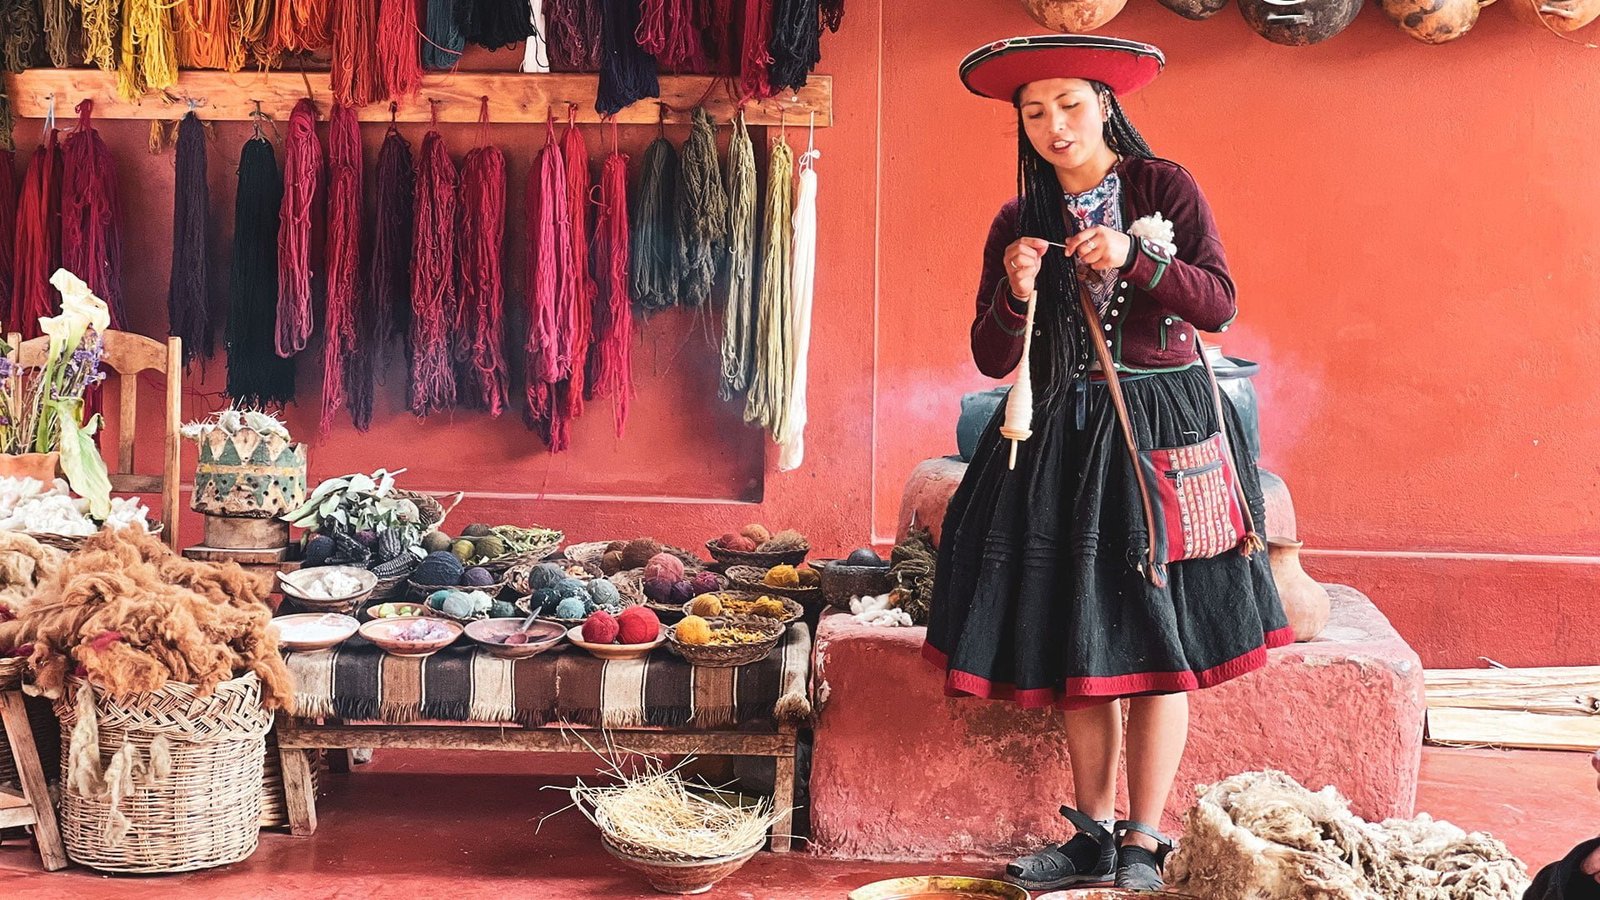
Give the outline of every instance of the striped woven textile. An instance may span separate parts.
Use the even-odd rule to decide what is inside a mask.
[[[418,659],[390,656],[357,635],[329,652],[283,654],[296,683],[294,715],[401,724],[423,720],[509,722],[531,727],[557,723],[612,728],[647,727],[727,728],[746,722],[776,720],[800,723],[811,716],[808,687],[812,639],[806,624],[796,622],[764,661],[733,668],[694,668],[662,645],[645,660],[603,661],[569,644],[523,660],[499,660],[464,640],[429,657]]]

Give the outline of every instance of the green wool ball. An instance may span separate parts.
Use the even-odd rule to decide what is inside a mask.
[[[566,597],[559,601],[555,609],[555,617],[563,619],[582,619],[586,614],[586,608],[583,600],[575,597]]]

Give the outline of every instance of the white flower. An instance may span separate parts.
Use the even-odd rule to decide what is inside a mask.
[[[62,313],[53,317],[40,317],[41,331],[50,337],[50,358],[54,359],[76,348],[89,327],[102,334],[108,329],[110,322],[109,309],[105,302],[94,295],[85,282],[67,270],[58,268],[49,281],[62,295]]]
[[[1142,237],[1154,243],[1165,246],[1169,252],[1175,252],[1175,236],[1172,222],[1163,218],[1158,211],[1152,215],[1139,218],[1128,228],[1127,233],[1133,237]]]

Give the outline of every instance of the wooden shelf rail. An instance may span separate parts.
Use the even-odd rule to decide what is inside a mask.
[[[93,98],[95,119],[176,119],[185,113],[191,100],[203,120],[248,121],[257,107],[278,122],[286,121],[295,103],[306,95],[307,80],[324,119],[332,105],[328,72],[270,71],[227,72],[183,69],[176,87],[129,102],[116,93],[116,73],[90,69],[33,69],[3,76],[15,117],[45,119],[53,97],[58,121],[70,119],[73,107],[84,97]],[[488,96],[491,123],[535,123],[545,121],[551,111],[563,122],[572,105],[578,122],[595,123],[603,121],[594,107],[598,75],[489,72],[451,72],[428,74],[418,95],[399,101],[395,117],[400,122],[428,122],[435,105],[440,123],[477,123],[481,97]],[[688,124],[694,107],[702,104],[718,123],[730,122],[737,108],[728,79],[695,75],[662,75],[660,79],[661,100],[643,99],[620,111],[614,119],[621,124]],[[746,104],[746,123],[753,125],[804,127],[813,123],[823,128],[832,125],[831,76],[812,76],[802,90]],[[362,107],[357,114],[363,122],[388,122],[391,116],[388,102]]]

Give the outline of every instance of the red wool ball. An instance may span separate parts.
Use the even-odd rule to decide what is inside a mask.
[[[654,642],[660,634],[660,622],[654,611],[645,606],[633,606],[624,610],[618,618],[617,623],[620,627],[619,642],[623,644],[639,644]]]
[[[603,610],[598,610],[590,615],[584,622],[582,626],[583,639],[588,643],[607,644],[616,642],[621,629],[618,620],[609,613]]]
[[[756,549],[756,543],[744,535],[730,533],[723,536],[720,540],[721,546],[725,549],[738,552],[750,552]]]

